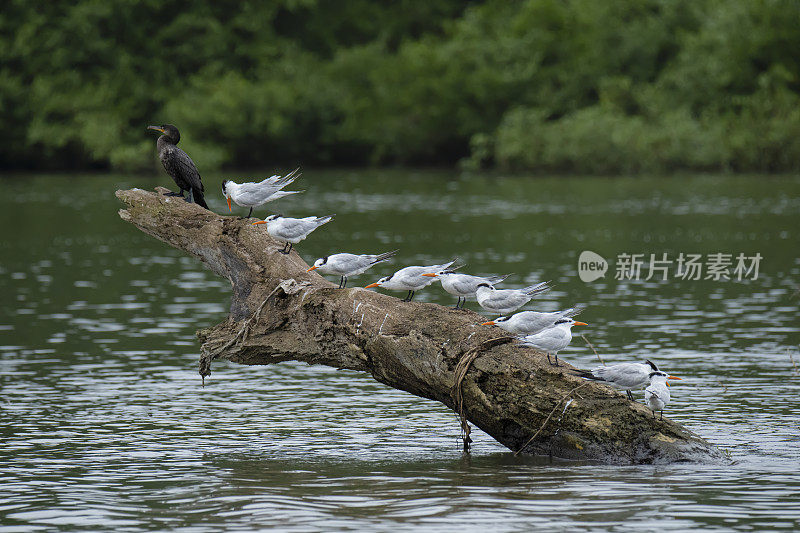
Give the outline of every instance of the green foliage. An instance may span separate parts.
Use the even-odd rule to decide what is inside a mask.
[[[699,169],[719,168],[726,160],[717,161],[717,157],[726,153],[720,129],[707,127],[691,117],[686,110],[667,111],[650,118],[639,115],[628,115],[618,110],[597,105],[581,109],[556,121],[546,121],[539,110],[518,109],[508,114],[498,130],[496,156],[500,163],[509,167],[535,169],[548,172],[568,172],[606,174],[614,172],[632,173],[651,172],[667,172],[688,167]]]
[[[380,2],[367,1],[284,0],[266,3],[147,1],[48,3],[11,0],[0,15],[0,166],[146,168],[154,163],[153,134],[145,132],[147,124],[171,122],[180,126],[184,146],[201,168],[285,164],[451,164],[459,160],[466,169],[494,165],[545,172],[667,172],[679,169],[754,171],[783,171],[800,169],[800,4],[794,0],[569,0],[487,0],[466,4],[452,0]]]

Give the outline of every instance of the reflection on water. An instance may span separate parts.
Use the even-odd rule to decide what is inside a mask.
[[[194,331],[224,319],[231,287],[191,259],[119,222],[113,191],[120,187],[152,187],[156,182],[113,177],[29,177],[4,180],[2,240],[0,244],[0,436],[0,531],[48,529],[119,530],[320,529],[394,530],[401,527],[527,530],[540,526],[551,529],[666,528],[797,529],[800,525],[799,422],[800,376],[791,363],[800,364],[798,325],[800,181],[793,179],[700,178],[652,179],[584,179],[462,178],[438,175],[370,172],[347,174],[308,171],[304,177],[306,193],[279,201],[278,211],[295,216],[336,212],[338,219],[297,247],[307,261],[335,251],[378,252],[400,247],[398,260],[350,281],[363,286],[403,264],[462,258],[472,274],[514,273],[504,285],[517,286],[549,278],[557,287],[534,304],[548,310],[586,302],[585,333],[609,363],[652,357],[685,381],[675,388],[667,414],[731,452],[732,466],[616,467],[515,457],[478,430],[473,455],[461,456],[456,417],[441,405],[386,388],[359,373],[288,363],[263,368],[217,363],[208,386],[200,388]],[[762,275],[755,281],[615,281],[613,275],[586,285],[576,275],[577,256],[586,248],[611,259],[619,253],[762,253]],[[597,364],[594,355],[578,337],[563,358],[584,367]],[[456,303],[436,285],[418,293],[418,299],[449,305]],[[221,198],[211,198],[212,209],[227,210]]]

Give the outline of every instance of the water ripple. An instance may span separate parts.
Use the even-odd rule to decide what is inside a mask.
[[[800,330],[797,325],[799,261],[794,247],[800,199],[797,179],[768,188],[735,177],[722,189],[720,179],[700,178],[667,186],[657,180],[606,180],[491,178],[448,179],[367,172],[306,179],[304,198],[287,198],[277,207],[289,214],[338,213],[323,238],[310,238],[297,247],[306,260],[336,251],[378,251],[400,246],[396,262],[380,265],[352,283],[370,282],[402,265],[460,257],[474,274],[514,273],[505,286],[516,287],[546,279],[557,280],[555,289],[528,307],[551,310],[581,302],[590,304],[581,317],[591,325],[582,331],[608,363],[653,358],[682,380],[666,413],[729,452],[734,464],[620,467],[514,456],[477,429],[473,455],[461,455],[457,417],[440,405],[389,389],[358,373],[291,363],[265,367],[246,367],[218,361],[204,389],[199,384],[195,330],[225,319],[231,286],[192,260],[121,223],[105,198],[89,192],[108,188],[108,177],[32,178],[39,186],[9,181],[0,208],[22,224],[2,240],[0,331],[0,532],[70,529],[204,531],[271,529],[294,531],[433,529],[496,530],[579,530],[798,529],[800,386]],[[610,257],[619,252],[652,252],[763,250],[763,277],[748,283],[617,281],[611,276],[588,285],[576,280],[577,253],[590,248]],[[577,338],[562,357],[586,368],[600,363],[582,339]],[[31,213],[50,208],[63,223],[48,233],[37,231]],[[418,299],[452,306],[451,298],[435,285],[419,293]],[[220,198],[209,198],[212,207],[225,207]]]

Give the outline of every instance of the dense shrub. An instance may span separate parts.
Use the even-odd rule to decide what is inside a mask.
[[[185,146],[202,167],[287,164],[462,164],[469,168],[496,165],[543,172],[667,172],[679,169],[751,171],[788,171],[800,168],[800,3],[793,0],[488,0],[466,3],[450,0],[381,2],[301,0],[262,3],[156,0],[123,3],[94,0],[46,3],[11,0],[0,15],[0,166],[40,168],[111,167],[130,170],[153,165],[153,139],[144,129],[148,123],[175,122],[182,130]]]

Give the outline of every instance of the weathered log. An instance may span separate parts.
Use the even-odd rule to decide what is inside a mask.
[[[277,252],[283,245],[270,238],[264,229],[238,217],[221,216],[175,197],[164,196],[165,188],[154,193],[136,189],[115,193],[128,206],[118,214],[146,233],[200,259],[215,273],[230,280],[233,290],[228,320],[197,332],[201,345],[200,373],[206,376],[215,357],[249,365],[293,360],[367,372],[377,381],[425,398],[436,400],[455,410],[462,404],[465,418],[515,452],[624,464],[722,460],[722,454],[713,446],[673,421],[654,419],[649,409],[607,386],[583,380],[568,374],[569,364],[551,368],[543,354],[501,335],[501,329],[478,325],[483,317],[469,310],[456,310],[430,303],[402,302],[396,297],[360,288],[340,289],[314,272],[306,272],[308,266],[295,251],[286,256]],[[461,386],[454,390],[457,378],[463,378]]]

